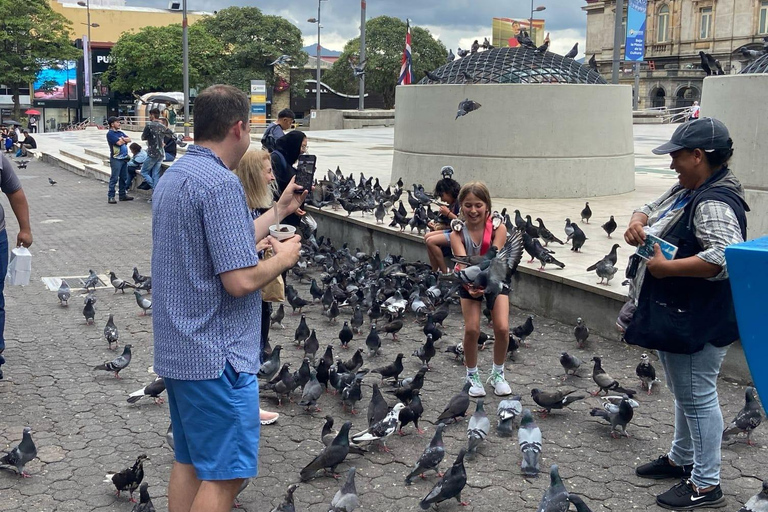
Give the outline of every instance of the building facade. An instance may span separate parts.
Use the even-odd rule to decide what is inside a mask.
[[[755,50],[763,50],[763,37],[768,36],[768,0],[647,0],[645,59],[640,69],[639,108],[664,107],[671,108],[686,107],[700,99],[703,80],[706,75],[700,65],[700,51],[710,54],[719,61],[725,74],[737,74],[748,62],[739,49],[743,47]],[[587,15],[586,59],[594,55],[600,72],[605,78],[611,75],[616,0],[588,0],[582,8]],[[632,62],[621,62],[620,83],[634,85],[634,74]],[[626,0],[622,23],[626,26]]]

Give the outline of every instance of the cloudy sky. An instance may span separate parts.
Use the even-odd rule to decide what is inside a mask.
[[[455,53],[457,46],[468,49],[473,40],[491,36],[491,21],[493,17],[505,17],[526,19],[530,16],[531,4],[526,0],[367,0],[367,18],[383,15],[412,19],[413,24],[427,29]],[[578,40],[580,48],[578,59],[583,56],[586,28],[586,13],[580,9],[586,3],[582,0],[534,0],[534,6],[545,6],[546,10],[535,14],[536,19],[545,19],[547,29],[551,34],[551,51],[565,55]],[[266,13],[283,16],[291,21],[303,31],[305,45],[316,44],[316,27],[305,20],[317,15],[317,0],[258,0],[254,1],[238,0],[188,0],[188,9],[193,10],[215,11],[234,5],[254,5]],[[359,35],[360,13],[360,0],[323,0],[321,17],[323,26],[321,42],[324,47],[334,50],[342,50],[346,41]],[[168,0],[127,0],[126,5],[167,8]]]

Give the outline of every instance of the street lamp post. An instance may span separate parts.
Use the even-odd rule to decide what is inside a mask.
[[[92,51],[91,32],[91,27],[97,28],[99,25],[95,23],[92,24],[90,18],[90,11],[89,0],[83,1],[77,1],[77,5],[86,7],[87,11],[87,47],[88,83],[89,111],[89,126],[93,121],[93,66],[91,49]]]
[[[365,36],[366,38],[366,0],[361,0],[361,23],[360,32],[361,30],[360,40],[359,65],[363,65],[366,59]],[[365,81],[365,76],[363,73],[359,78],[359,95],[358,110],[363,111],[364,109]]]
[[[312,18],[308,19],[308,22],[317,24],[317,36],[316,59],[316,110],[320,111],[320,85],[321,63],[321,47],[320,43],[321,23],[321,3],[329,0],[318,0],[318,11],[317,18]]]
[[[533,13],[536,12],[540,12],[546,9],[546,7],[544,6],[539,6],[534,8],[534,0],[531,0],[531,13],[529,21],[529,29],[530,33],[529,36],[536,44],[536,40],[533,37]]]
[[[183,83],[184,105],[184,136],[185,140],[189,138],[190,117],[189,108],[189,64],[188,41],[187,1],[188,0],[183,0],[182,5],[182,24],[183,68]]]

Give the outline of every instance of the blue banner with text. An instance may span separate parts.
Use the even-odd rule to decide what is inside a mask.
[[[625,60],[630,61],[644,61],[644,54],[646,27],[646,18],[647,0],[628,0],[627,18],[625,50]]]

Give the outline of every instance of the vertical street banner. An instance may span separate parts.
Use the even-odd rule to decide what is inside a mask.
[[[84,58],[83,65],[84,87],[84,97],[90,97],[92,93],[92,85],[90,82],[90,78],[91,56],[89,50],[90,43],[87,36],[84,35],[82,38],[83,44]]]
[[[266,82],[263,80],[251,80],[250,93],[251,106],[250,115],[250,121],[252,125],[266,126],[267,122],[266,115]]]
[[[407,20],[406,42],[401,63],[401,68],[398,81],[398,85],[407,85],[413,83],[411,46],[411,37],[410,20]]]
[[[644,60],[644,54],[646,27],[646,18],[647,0],[628,0],[626,32],[625,51],[625,61],[639,62]]]

